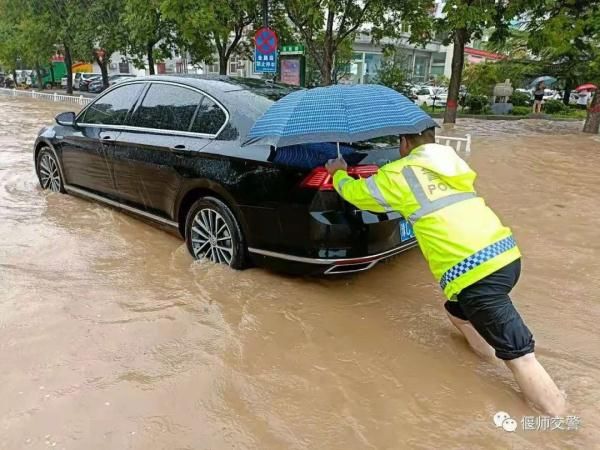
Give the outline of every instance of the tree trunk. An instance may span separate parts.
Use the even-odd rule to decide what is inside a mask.
[[[588,109],[587,117],[584,125],[583,132],[595,134],[598,134],[600,130],[600,94],[597,89],[590,106]]]
[[[17,75],[16,68],[13,68],[12,71],[13,80],[14,84],[14,87],[17,87]]]
[[[70,48],[67,44],[64,44],[64,62],[66,67],[67,79],[67,85],[66,90],[67,94],[73,94],[73,87],[72,64],[72,60]]]
[[[41,74],[41,70],[39,65],[36,65],[36,82],[37,80],[38,88],[41,90],[43,90],[43,80]]]
[[[565,88],[563,98],[563,103],[567,106],[569,106],[570,96],[571,91],[573,86],[573,81],[569,78],[567,78],[565,84]]]
[[[456,123],[457,108],[463,68],[464,62],[464,50],[467,32],[466,29],[458,29],[454,31],[453,47],[452,70],[449,85],[446,110],[444,117],[444,124],[449,123],[453,124]]]
[[[228,61],[229,59],[227,55],[223,53],[222,55],[220,52],[219,57],[219,74],[222,75],[227,75],[227,71]]]
[[[152,42],[148,42],[147,45],[147,57],[148,61],[149,75],[155,75],[154,58],[153,52],[154,48],[154,43]]]
[[[328,86],[332,84],[332,79],[333,59],[325,47],[323,55],[323,64],[321,68],[321,86]]]
[[[334,60],[333,31],[333,24],[335,15],[331,8],[328,12],[324,39],[323,58],[323,62],[320,68],[321,70],[321,86],[327,86],[332,84],[332,76]]]
[[[107,67],[108,63],[108,60],[105,54],[105,57],[101,60],[96,56],[95,55],[95,59],[99,66],[101,71],[103,84],[104,88],[108,88],[109,87],[108,76],[108,71]]]

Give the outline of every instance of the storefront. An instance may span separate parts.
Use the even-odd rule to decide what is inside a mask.
[[[406,68],[408,80],[414,83],[421,83],[429,81],[433,77],[444,75],[447,62],[447,49],[438,42],[432,42],[423,47],[417,48],[409,44],[407,39],[400,39],[392,41],[384,39],[381,43],[375,44],[371,42],[371,37],[367,34],[361,34],[356,40],[353,46],[352,60],[345,69],[345,73],[339,74],[339,81],[343,83],[369,83],[374,81],[380,68],[384,61],[383,47],[387,45],[392,45],[396,47],[396,54],[402,65]]]

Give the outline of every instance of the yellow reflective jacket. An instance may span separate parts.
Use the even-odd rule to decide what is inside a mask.
[[[494,213],[476,193],[473,186],[476,174],[456,153],[451,147],[437,144],[426,144],[415,149],[406,157],[381,167],[377,174],[365,179],[353,179],[344,170],[337,171],[334,176],[334,188],[344,199],[360,209],[378,212],[397,211],[413,224],[416,238],[434,276],[449,299],[454,300],[460,291],[519,258],[520,253],[509,228],[505,227]]]

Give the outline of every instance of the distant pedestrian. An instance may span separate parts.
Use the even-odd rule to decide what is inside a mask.
[[[543,81],[542,81],[537,84],[536,88],[533,93],[534,97],[533,112],[534,114],[538,114],[542,112],[541,111],[545,89],[545,85]]]
[[[587,109],[588,103],[589,93],[586,89],[583,90],[579,92],[579,96],[577,102],[577,107],[584,110]]]

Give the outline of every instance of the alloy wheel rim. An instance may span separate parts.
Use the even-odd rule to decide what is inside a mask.
[[[60,192],[60,176],[57,163],[52,156],[47,153],[42,156],[40,163],[40,176],[42,187],[45,189],[49,189],[54,192]]]
[[[230,265],[233,257],[233,243],[230,229],[222,216],[216,211],[209,208],[199,210],[192,223],[191,234],[192,247],[194,254],[197,259],[205,258],[215,263],[222,263]]]

